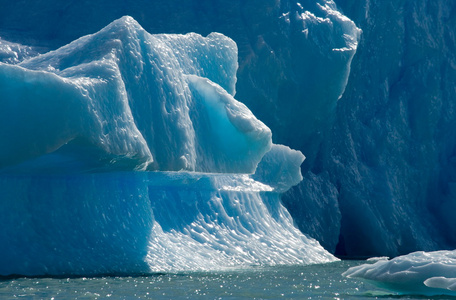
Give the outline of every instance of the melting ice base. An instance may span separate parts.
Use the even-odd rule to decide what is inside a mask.
[[[167,271],[225,268],[234,266],[319,263],[337,260],[314,240],[306,237],[294,227],[292,219],[280,201],[280,193],[301,182],[300,166],[305,157],[300,153],[285,146],[271,144],[271,131],[250,112],[246,106],[234,99],[237,63],[237,48],[234,42],[220,33],[204,37],[196,34],[180,35],[150,35],[131,17],[123,17],[95,34],[83,37],[55,51],[36,56],[19,46],[13,49],[24,49],[21,62],[17,65],[0,63],[0,188],[2,195],[0,202],[0,275],[55,275],[132,274]]]
[[[456,251],[446,251],[424,252],[416,252],[389,260],[381,260],[373,264],[366,264],[348,269],[343,275],[348,277],[364,279],[380,287],[404,294],[412,294],[432,296],[435,295],[449,295],[456,296]]]
[[[0,177],[0,189],[8,201],[0,201],[0,216],[2,223],[0,234],[0,275],[20,274],[25,275],[57,275],[126,274],[218,269],[256,265],[303,264],[335,261],[334,257],[323,249],[315,240],[306,237],[294,227],[292,219],[280,202],[280,195],[269,186],[251,179],[248,175],[231,175],[183,172],[115,172],[111,173],[60,175],[9,175]]]

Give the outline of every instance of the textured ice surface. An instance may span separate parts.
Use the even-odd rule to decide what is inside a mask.
[[[436,295],[451,295],[456,296],[456,251],[436,251],[434,252],[416,252],[406,255],[397,257],[390,260],[381,260],[373,264],[366,264],[350,268],[350,269],[343,273],[344,276],[366,280],[380,287],[404,294],[425,295],[429,296]]]
[[[344,255],[382,255],[395,256],[418,250],[456,249],[456,223],[454,219],[456,208],[455,180],[456,120],[455,100],[456,64],[455,14],[456,2],[441,0],[430,2],[424,0],[387,2],[366,0],[362,1],[339,1],[341,9],[363,30],[362,38],[351,67],[351,76],[343,97],[338,103],[337,120],[322,159],[333,177],[332,181],[338,190],[338,202],[342,217],[340,250]]]
[[[179,33],[196,32],[205,36],[214,31],[221,32],[235,41],[239,51],[236,91],[236,99],[247,105],[255,116],[272,129],[274,142],[300,150],[307,158],[303,165],[303,182],[289,192],[283,200],[301,230],[321,241],[326,248],[347,256],[394,256],[417,250],[455,249],[456,243],[454,215],[456,211],[456,121],[454,101],[456,76],[455,38],[456,18],[456,2],[445,0],[415,0],[393,1],[371,0],[281,0],[209,0],[162,0],[158,1],[138,0],[130,3],[114,0],[82,0],[75,2],[45,0],[39,1],[1,1],[0,20],[0,44],[9,46],[0,48],[1,61],[17,63],[30,56],[30,44],[44,54],[43,48],[56,49],[84,35],[95,32],[104,26],[126,14],[133,16],[150,33]],[[208,78],[224,88],[232,95],[232,91],[215,79]],[[183,159],[175,167],[186,164]]]
[[[247,175],[230,175],[187,172],[112,172],[106,173],[62,175],[0,175],[0,186],[2,193],[0,204],[0,216],[2,223],[0,234],[0,275],[20,274],[25,275],[58,275],[129,274],[191,270],[205,270],[258,265],[322,263],[337,260],[314,240],[303,235],[293,224],[293,220],[280,201],[280,195],[267,185],[252,179]]]
[[[246,106],[234,99],[237,63],[237,47],[231,39],[216,33],[203,37],[197,34],[177,35],[149,35],[132,17],[122,17],[95,34],[83,37],[54,51],[8,63],[0,63],[0,214],[0,275],[61,275],[134,274],[263,265],[320,263],[337,260],[314,240],[306,237],[295,227],[291,217],[281,203],[279,194],[302,181],[300,166],[304,159],[302,153],[281,145],[272,145],[270,129],[257,119]]]
[[[24,46],[20,44],[16,43],[12,43],[1,39],[0,36],[0,61],[5,63],[14,64],[18,63],[27,58],[38,55],[38,52],[29,46]]]
[[[286,35],[290,40],[283,52],[287,62],[286,72],[288,79],[280,81],[280,88],[274,101],[278,106],[277,110],[271,109],[271,113],[261,111],[261,107],[257,110],[255,105],[251,106],[253,111],[272,129],[275,141],[300,150],[307,158],[303,165],[303,181],[284,196],[283,201],[292,214],[301,230],[319,239],[325,247],[334,252],[339,239],[341,218],[338,201],[339,197],[338,186],[334,184],[330,168],[322,167],[326,162],[322,154],[326,150],[328,137],[332,129],[338,103],[344,92],[349,78],[352,60],[358,48],[358,44],[362,36],[361,31],[354,22],[344,15],[337,6],[338,1],[301,1],[296,4],[289,0],[289,5],[283,8]],[[337,152],[339,146],[335,145],[327,151]],[[279,114],[274,120],[270,118]]]
[[[265,125],[256,119],[247,107],[234,99],[237,63],[237,49],[235,43],[223,35],[214,33],[205,38],[197,34],[179,35],[149,35],[132,17],[125,17],[114,22],[96,34],[86,36],[54,51],[25,60],[17,65],[0,64],[0,92],[2,96],[0,115],[1,133],[0,167],[24,162],[59,150],[57,154],[49,154],[41,165],[51,169],[58,167],[61,156],[82,161],[87,164],[80,169],[102,168],[112,165],[121,169],[184,170],[210,172],[252,173],[261,158],[271,147],[271,132]]]

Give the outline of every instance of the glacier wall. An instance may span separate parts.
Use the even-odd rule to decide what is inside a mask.
[[[426,1],[334,0],[277,1],[273,0],[232,1],[218,0],[154,1],[153,5],[145,0],[127,4],[121,1],[80,1],[73,3],[49,0],[31,3],[24,1],[1,1],[0,24],[0,60],[16,64],[24,59],[67,44],[83,35],[95,32],[113,20],[130,14],[151,33],[180,33],[195,32],[206,35],[214,31],[227,35],[236,42],[239,55],[235,98],[246,104],[272,131],[274,142],[288,145],[303,152],[307,158],[302,167],[303,181],[281,198],[302,231],[316,238],[328,249],[341,255],[356,256],[383,255],[393,256],[415,250],[431,250],[456,247],[455,224],[452,220],[456,207],[454,192],[454,110],[453,103],[455,72],[455,6],[448,0]]]
[[[324,246],[340,255],[355,256],[394,256],[420,250],[453,249],[456,245],[454,222],[451,217],[456,211],[456,200],[452,188],[454,180],[455,118],[454,112],[455,50],[454,25],[456,21],[454,4],[447,1],[353,1],[341,0],[336,2],[340,10],[362,30],[356,54],[351,62],[349,79],[342,98],[338,102],[334,114],[335,120],[317,153],[317,160],[304,170],[304,181],[289,192],[284,200],[301,229],[319,239]],[[307,155],[305,147],[295,147]],[[303,197],[309,204],[303,205],[299,202]],[[340,230],[338,236],[329,231]]]
[[[326,152],[325,160],[335,176],[333,180],[339,190],[339,206],[342,214],[341,231],[343,238],[340,251],[354,255],[376,255],[381,253],[392,256],[418,250],[454,249],[456,245],[455,223],[452,217],[456,211],[456,198],[453,190],[454,180],[454,159],[456,135],[454,102],[455,98],[456,67],[455,52],[455,3],[446,1],[340,1],[339,5],[358,26],[363,29],[363,36],[352,64],[351,76],[344,95],[337,108],[337,119]],[[331,151],[336,146],[338,151]]]

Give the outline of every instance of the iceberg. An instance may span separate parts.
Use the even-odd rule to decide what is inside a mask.
[[[182,35],[150,35],[132,17],[122,17],[96,33],[82,37],[53,51],[0,64],[0,189],[2,193],[0,200],[0,275],[71,275],[138,274],[187,270],[202,270],[259,265],[322,263],[337,260],[315,240],[304,235],[294,225],[293,220],[280,201],[281,194],[302,180],[300,166],[305,158],[302,153],[285,146],[273,144],[269,128],[256,118],[245,105],[234,99],[237,65],[237,47],[233,41],[222,34],[212,33],[206,37],[193,33]]]
[[[150,33],[196,33],[207,36],[215,30],[233,39],[220,39],[230,48],[237,44],[238,58],[230,61],[232,69],[221,60],[228,83],[198,72],[179,77],[188,95],[207,110],[219,107],[202,100],[209,89],[220,91],[213,83],[227,91],[222,98],[233,96],[248,107],[273,133],[272,141],[300,151],[307,157],[302,166],[303,180],[281,198],[301,231],[317,239],[330,252],[349,257],[394,256],[420,250],[456,249],[455,223],[453,217],[456,210],[456,151],[454,95],[456,54],[454,2],[445,0],[410,0],[390,2],[378,0],[235,1],[167,0],[125,2],[116,0],[82,1],[70,4],[64,1],[45,0],[39,1],[2,1],[0,13],[0,61],[9,64],[9,72],[21,77],[19,68],[55,74],[65,79],[69,95],[76,86],[70,77],[48,67],[58,67],[62,62],[51,62],[49,51],[59,49],[82,36],[90,34],[124,15],[130,15]],[[222,161],[234,153],[225,153],[219,158],[204,159],[198,153],[221,154],[216,147],[207,147],[191,137],[191,130],[185,130],[186,121],[172,122],[162,128],[178,127],[187,140],[173,146],[174,152],[156,147],[153,134],[140,116],[147,108],[131,103],[133,124],[119,99],[117,113],[127,133],[111,131],[106,137],[103,131],[116,126],[98,122],[94,112],[103,110],[94,107],[87,120],[67,121],[71,133],[88,132],[75,127],[92,122],[97,123],[98,132],[73,140],[70,145],[53,152],[51,161],[57,162],[59,158],[79,170],[103,169],[111,160],[119,171],[133,168],[155,170],[213,170],[237,172],[241,169],[254,169],[255,162],[248,166],[226,164]],[[18,145],[10,154],[21,161],[59,146],[41,144],[29,152]],[[123,99],[118,84],[105,78],[96,84]],[[34,162],[42,169],[51,164],[42,156]],[[202,124],[192,120],[193,130],[214,121],[207,117]],[[154,93],[173,93],[172,85],[162,91],[157,84]],[[169,109],[166,120],[175,120],[177,110]],[[93,97],[92,90],[81,82],[80,89],[87,89],[86,99]],[[35,66],[20,66],[21,62],[33,57]],[[125,45],[135,55],[146,49]],[[122,147],[114,141],[128,136],[130,140]],[[197,84],[206,85],[208,89],[194,85],[192,75],[202,78]],[[112,72],[125,72],[120,66],[126,62],[121,59]],[[133,62],[138,60],[129,52],[121,52]],[[39,67],[38,52],[47,56]],[[75,158],[76,152],[86,156],[81,160]],[[221,51],[220,56],[230,56],[230,51]],[[175,42],[184,36],[171,35]],[[159,114],[161,107],[155,106],[153,112]],[[51,130],[62,132],[65,125]],[[157,131],[165,120],[154,125]],[[134,138],[135,126],[141,134]],[[107,53],[98,49],[100,57]],[[230,143],[242,147],[246,143]],[[131,79],[126,90],[135,82]],[[93,146],[100,140],[104,145]],[[142,66],[136,65],[139,75]],[[241,123],[234,123],[232,129]],[[54,169],[59,163],[52,163]]]
[[[356,278],[364,280],[382,288],[402,294],[423,295],[429,296],[444,295],[456,296],[456,251],[443,251],[425,252],[421,251],[402,256],[396,257],[390,260],[380,260],[372,264],[365,264],[348,269],[343,275],[350,278]]]

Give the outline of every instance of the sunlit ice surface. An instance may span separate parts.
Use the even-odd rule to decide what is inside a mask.
[[[0,250],[1,254],[0,275],[63,275],[136,274],[185,270],[200,270],[221,269],[234,266],[306,264],[334,261],[334,257],[321,247],[317,241],[307,237],[294,227],[291,217],[280,201],[280,193],[275,192],[270,186],[254,180],[247,175],[233,175],[181,172],[113,172],[109,173],[61,175],[16,175],[0,176],[0,185],[5,196],[14,201],[0,201],[2,225]]]
[[[222,34],[150,35],[132,17],[122,17],[96,33],[82,37],[56,50],[36,56],[25,50],[22,62],[0,63],[1,118],[0,183],[3,196],[0,202],[2,225],[0,236],[0,275],[72,275],[137,274],[168,271],[221,269],[234,266],[320,263],[337,260],[313,239],[306,236],[294,227],[292,219],[280,202],[280,194],[301,181],[300,166],[305,157],[298,151],[273,143],[271,130],[254,116],[247,107],[234,98],[237,65],[237,46],[232,40]]]

